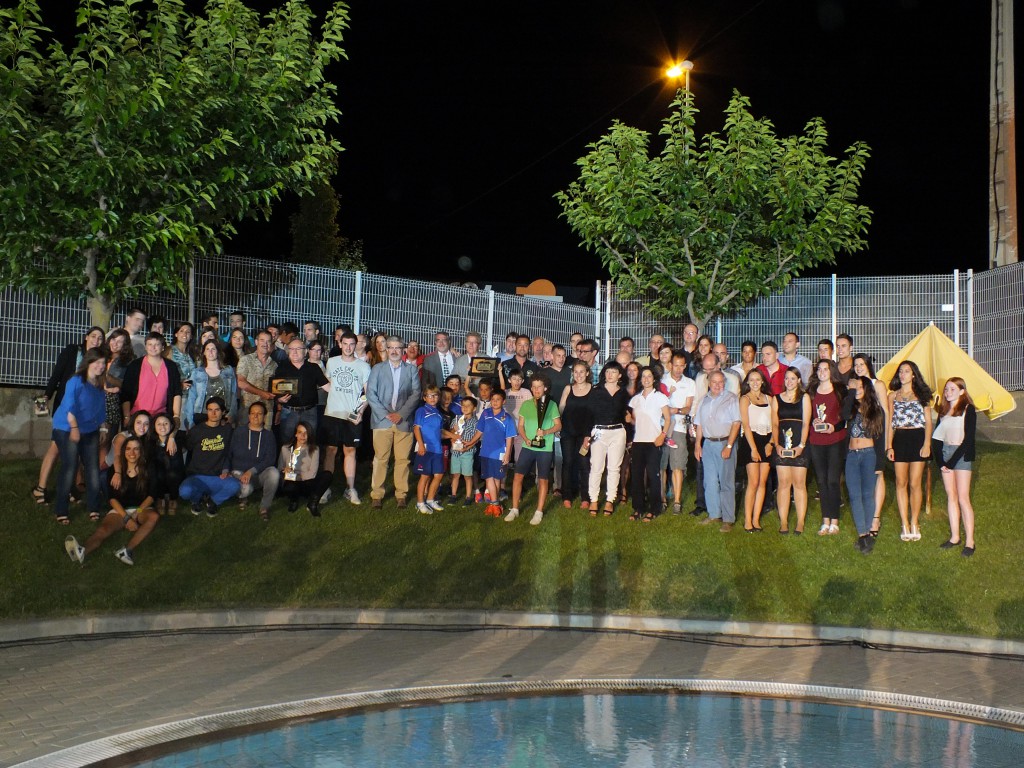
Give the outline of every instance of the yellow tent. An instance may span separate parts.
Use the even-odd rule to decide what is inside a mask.
[[[880,370],[876,372],[878,378],[888,386],[902,361],[911,360],[916,363],[929,386],[939,395],[948,377],[958,376],[964,379],[969,393],[978,411],[984,412],[991,421],[1013,411],[1016,405],[1012,396],[980,366],[934,325],[929,325],[900,351]]]

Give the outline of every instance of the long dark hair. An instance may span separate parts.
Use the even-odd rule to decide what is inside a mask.
[[[139,447],[139,456],[137,466],[137,474],[133,481],[141,488],[148,488],[148,483],[146,457],[149,447],[144,440],[144,439],[133,434],[125,439],[122,444],[120,450],[120,464],[127,480],[127,471],[128,465],[126,457],[126,447],[131,443],[137,443]],[[152,432],[152,423],[150,432]]]
[[[761,378],[762,383],[761,390],[762,394],[768,397],[772,396],[772,391],[770,383],[768,379],[758,368],[754,367],[746,374],[741,385],[740,396],[747,395],[750,391],[749,379],[751,375],[756,374]]]
[[[82,359],[77,368],[74,375],[79,377],[83,383],[90,383],[88,376],[88,370],[91,365],[98,360],[106,360],[108,356],[107,352],[101,348],[96,348],[87,350],[83,353]],[[104,377],[100,377],[101,382],[100,386],[102,389],[102,381]]]
[[[912,370],[912,379],[911,386],[915,397],[922,405],[927,406],[932,400],[933,394],[930,388],[924,379],[916,363],[908,359],[899,363],[889,385],[890,391],[897,391],[901,388],[901,384],[899,380],[899,371],[902,366],[906,365]]]
[[[851,381],[856,380],[861,383],[864,393],[859,405],[859,410],[865,431],[875,440],[884,435],[885,419],[885,412],[877,396],[872,380],[868,377],[851,376]]]
[[[817,393],[817,389],[821,381],[818,375],[818,368],[823,364],[827,364],[829,369],[829,381],[831,382],[836,395],[841,403],[845,398],[847,393],[847,388],[840,376],[837,365],[834,361],[827,359],[820,359],[814,363],[813,371],[809,379],[807,389],[808,394],[813,395]]]
[[[116,359],[120,365],[125,366],[135,359],[135,355],[130,336],[124,328],[118,328],[113,331],[107,339],[103,347],[109,352],[110,348],[110,341],[116,337],[123,337],[123,342],[121,350]]]
[[[311,455],[317,448],[317,444],[315,435],[315,431],[308,421],[300,421],[296,426],[296,432],[299,426],[303,427],[305,430],[307,438],[306,446]],[[289,447],[294,448],[296,443],[294,436]]]
[[[868,371],[868,376],[872,379],[877,378],[873,363],[872,357],[864,353],[855,353],[852,358],[855,364],[858,359],[863,361]]]

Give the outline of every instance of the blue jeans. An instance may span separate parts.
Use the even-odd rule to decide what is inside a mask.
[[[735,522],[735,488],[736,456],[735,445],[728,459],[722,458],[722,453],[727,443],[723,441],[713,441],[705,439],[702,448],[702,456],[704,499],[710,519],[719,519],[730,524]]]
[[[298,411],[291,409],[285,404],[282,408],[280,422],[278,426],[278,445],[283,446],[291,444],[294,438],[296,428],[301,421],[307,424],[310,437],[315,437],[317,433],[318,421],[318,412],[316,407]]]
[[[845,463],[845,477],[848,490],[852,516],[859,535],[863,535],[869,532],[875,511],[875,497],[876,477],[875,473],[876,457],[874,447],[848,451]]]
[[[204,495],[209,495],[215,505],[219,505],[231,498],[238,496],[242,486],[238,479],[230,475],[223,479],[219,476],[205,475],[193,475],[186,478],[180,488],[179,494],[180,498],[188,501],[194,505],[198,504]]]
[[[54,429],[52,433],[52,439],[58,447],[61,464],[61,469],[58,477],[54,512],[57,517],[67,517],[69,509],[69,494],[73,484],[79,461],[81,458],[86,486],[86,506],[89,513],[99,513],[105,502],[105,494],[100,484],[99,461],[99,431],[81,434],[78,444],[71,440],[69,431]]]

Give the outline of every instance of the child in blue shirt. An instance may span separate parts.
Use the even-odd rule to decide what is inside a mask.
[[[482,436],[480,444],[481,474],[486,483],[488,499],[486,514],[489,516],[502,517],[502,510],[498,501],[500,489],[503,484],[506,468],[511,458],[513,438],[517,435],[517,426],[514,418],[505,408],[505,395],[502,389],[496,388],[490,396],[490,407],[482,412],[477,429]]]
[[[444,508],[434,499],[444,473],[442,438],[442,416],[438,408],[440,389],[435,385],[428,385],[424,391],[424,405],[420,406],[415,413],[413,431],[416,448],[416,455],[414,459],[414,471],[420,475],[417,491],[417,510],[422,514],[431,514]]]

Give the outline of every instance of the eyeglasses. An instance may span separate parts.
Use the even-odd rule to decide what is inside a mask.
[[[402,351],[402,347],[398,346],[388,346],[386,347],[387,351],[396,351],[400,352]]]

